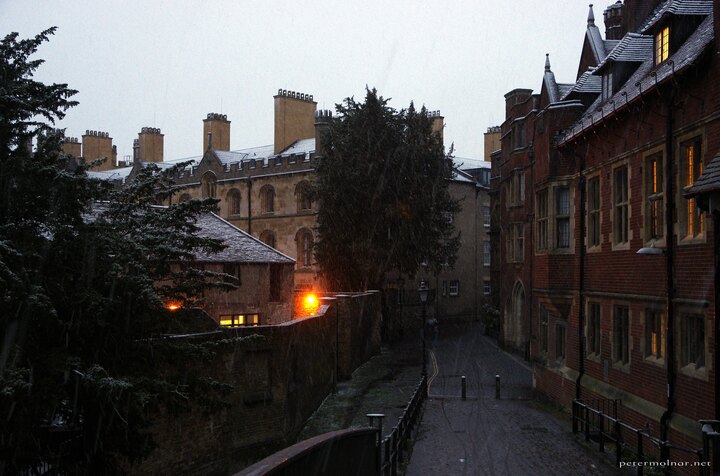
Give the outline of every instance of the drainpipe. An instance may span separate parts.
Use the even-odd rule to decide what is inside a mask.
[[[673,104],[675,93],[673,89],[667,101],[665,156],[664,172],[665,176],[665,194],[667,203],[665,208],[666,264],[666,291],[667,297],[666,322],[667,384],[667,407],[660,420],[661,440],[667,441],[669,432],[670,420],[675,408],[675,372],[674,317],[674,307],[673,303],[674,291],[673,256],[674,247],[673,226],[673,212],[675,205],[673,186],[674,175],[673,170]],[[668,460],[669,450],[664,444],[661,449],[661,461]]]
[[[580,232],[579,243],[580,247],[579,252],[579,302],[578,329],[578,340],[579,356],[578,369],[579,373],[575,383],[575,400],[581,399],[581,382],[585,372],[584,357],[586,352],[585,345],[584,331],[585,323],[585,305],[584,301],[585,283],[586,235],[586,178],[584,174],[585,162],[585,156],[576,154],[575,155],[579,162],[579,180],[578,187],[580,196],[579,225]]]
[[[252,234],[252,207],[251,209],[252,203],[252,185],[253,183],[252,178],[249,178],[247,184],[248,182],[248,201],[247,199],[248,207],[248,234]]]

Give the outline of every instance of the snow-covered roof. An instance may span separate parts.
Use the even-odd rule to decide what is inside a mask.
[[[707,0],[669,0],[658,6],[640,30],[643,33],[647,33],[653,29],[656,25],[666,15],[702,16],[713,14],[713,1]]]
[[[472,159],[468,158],[454,157],[453,162],[456,169],[463,170],[468,170],[482,168],[491,169],[491,163],[487,161],[480,159]]]
[[[87,174],[89,178],[100,180],[111,181],[125,181],[131,172],[132,170],[132,166],[127,167],[123,167],[104,171],[88,171]]]
[[[197,224],[200,228],[199,236],[220,240],[226,245],[226,249],[214,254],[197,254],[195,258],[199,261],[248,263],[280,263],[293,264],[295,260],[269,246],[245,232],[213,213],[208,213],[198,217]]]
[[[708,16],[684,43],[665,61],[656,67],[651,54],[612,97],[604,101],[601,96],[588,108],[586,113],[560,137],[560,144],[567,142],[580,135],[586,130],[593,127],[622,109],[642,95],[653,90],[673,76],[679,74],[684,70],[692,65],[713,41],[713,16]]]
[[[653,37],[634,33],[628,33],[623,38],[610,52],[604,60],[599,64],[594,73],[595,74],[600,74],[609,62],[628,62],[641,63],[653,56]]]
[[[315,138],[309,138],[307,139],[303,139],[296,141],[289,146],[285,149],[281,151],[278,155],[283,156],[295,155],[300,154],[308,154],[315,151]]]
[[[315,151],[315,138],[297,140],[278,154],[274,154],[274,145],[267,145],[231,151],[211,150],[222,164],[226,165],[248,160],[256,160],[265,164],[269,158],[276,157],[285,157],[293,155],[307,155]]]

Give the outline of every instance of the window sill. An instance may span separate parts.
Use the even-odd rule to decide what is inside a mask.
[[[706,244],[706,231],[696,236],[687,236],[679,240],[679,246],[693,245],[698,244]]]
[[[705,382],[709,381],[708,378],[707,366],[697,368],[696,365],[691,363],[684,366],[680,367],[679,372],[684,375],[701,380],[705,381]]]
[[[586,246],[586,252],[589,253],[599,253],[602,251],[602,247],[600,244],[596,244],[598,245]]]
[[[596,353],[592,353],[587,355],[586,356],[586,360],[594,362],[600,364],[601,362],[601,358],[600,354]]]
[[[644,361],[649,364],[665,368],[665,358],[663,357],[656,357],[652,355],[650,355],[645,357]]]
[[[613,369],[618,370],[625,373],[630,373],[630,362],[624,363],[621,361],[613,361],[612,366]]]
[[[614,251],[629,251],[630,249],[630,243],[628,240],[627,242],[617,243],[618,244],[613,244],[611,250]]]

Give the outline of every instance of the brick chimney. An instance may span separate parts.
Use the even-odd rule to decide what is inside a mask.
[[[605,34],[606,40],[621,40],[625,33],[623,29],[623,14],[624,10],[622,1],[618,0],[617,2],[606,8],[603,14],[604,22],[606,29]]]
[[[490,162],[492,153],[500,149],[501,147],[501,130],[500,126],[492,126],[488,127],[487,131],[484,135],[484,161]]]
[[[230,151],[230,121],[228,121],[226,115],[215,113],[208,113],[207,118],[203,120],[204,125],[203,130],[203,145],[204,143],[203,153],[212,145],[213,150]],[[212,138],[212,142],[210,145],[210,135]]]
[[[82,151],[80,143],[76,137],[64,137],[62,143],[62,150],[64,154],[78,158],[82,157]]]
[[[108,159],[101,164],[90,168],[95,171],[112,170],[115,166],[115,157],[113,153],[112,139],[107,132],[86,130],[86,132],[82,137],[82,155],[85,163],[88,164],[95,160],[102,158]]]
[[[317,103],[313,101],[313,95],[280,89],[274,99],[274,153],[276,154],[283,150],[297,140],[315,137],[315,112]]]
[[[137,160],[145,162],[163,162],[164,152],[164,136],[159,128],[146,127],[142,127],[141,131],[138,135],[137,146]]]
[[[428,111],[428,117],[431,122],[431,132],[438,135],[440,139],[440,143],[444,146],[444,118],[441,114],[439,110],[434,111]]]
[[[623,12],[623,32],[637,32],[652,12],[664,0],[625,0]]]
[[[315,122],[314,126],[315,130],[315,152],[316,156],[323,156],[325,151],[323,145],[323,137],[327,132],[332,121],[332,111],[328,110],[319,110],[315,112]]]

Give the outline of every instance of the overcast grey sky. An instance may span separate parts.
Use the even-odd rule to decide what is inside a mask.
[[[0,35],[16,31],[26,38],[54,25],[60,29],[36,56],[46,60],[36,77],[45,82],[65,82],[78,91],[79,104],[60,125],[71,136],[80,137],[86,129],[109,132],[121,158],[132,153],[132,141],[143,126],[160,127],[165,135],[165,160],[202,154],[202,120],[208,112],[225,113],[232,122],[231,149],[271,144],[273,140],[273,96],[279,88],[313,94],[319,108],[331,108],[348,95],[362,99],[365,86],[375,87],[399,109],[413,101],[444,114],[446,144],[455,143],[457,157],[481,158],[483,134],[488,126],[501,124],[504,116],[503,94],[517,87],[540,89],[546,53],[550,53],[552,68],[559,82],[574,82],[586,26],[588,4],[582,0],[444,1],[366,0],[362,1],[184,0],[101,0],[0,0]],[[596,25],[604,32],[601,13],[613,0],[595,4]]]

